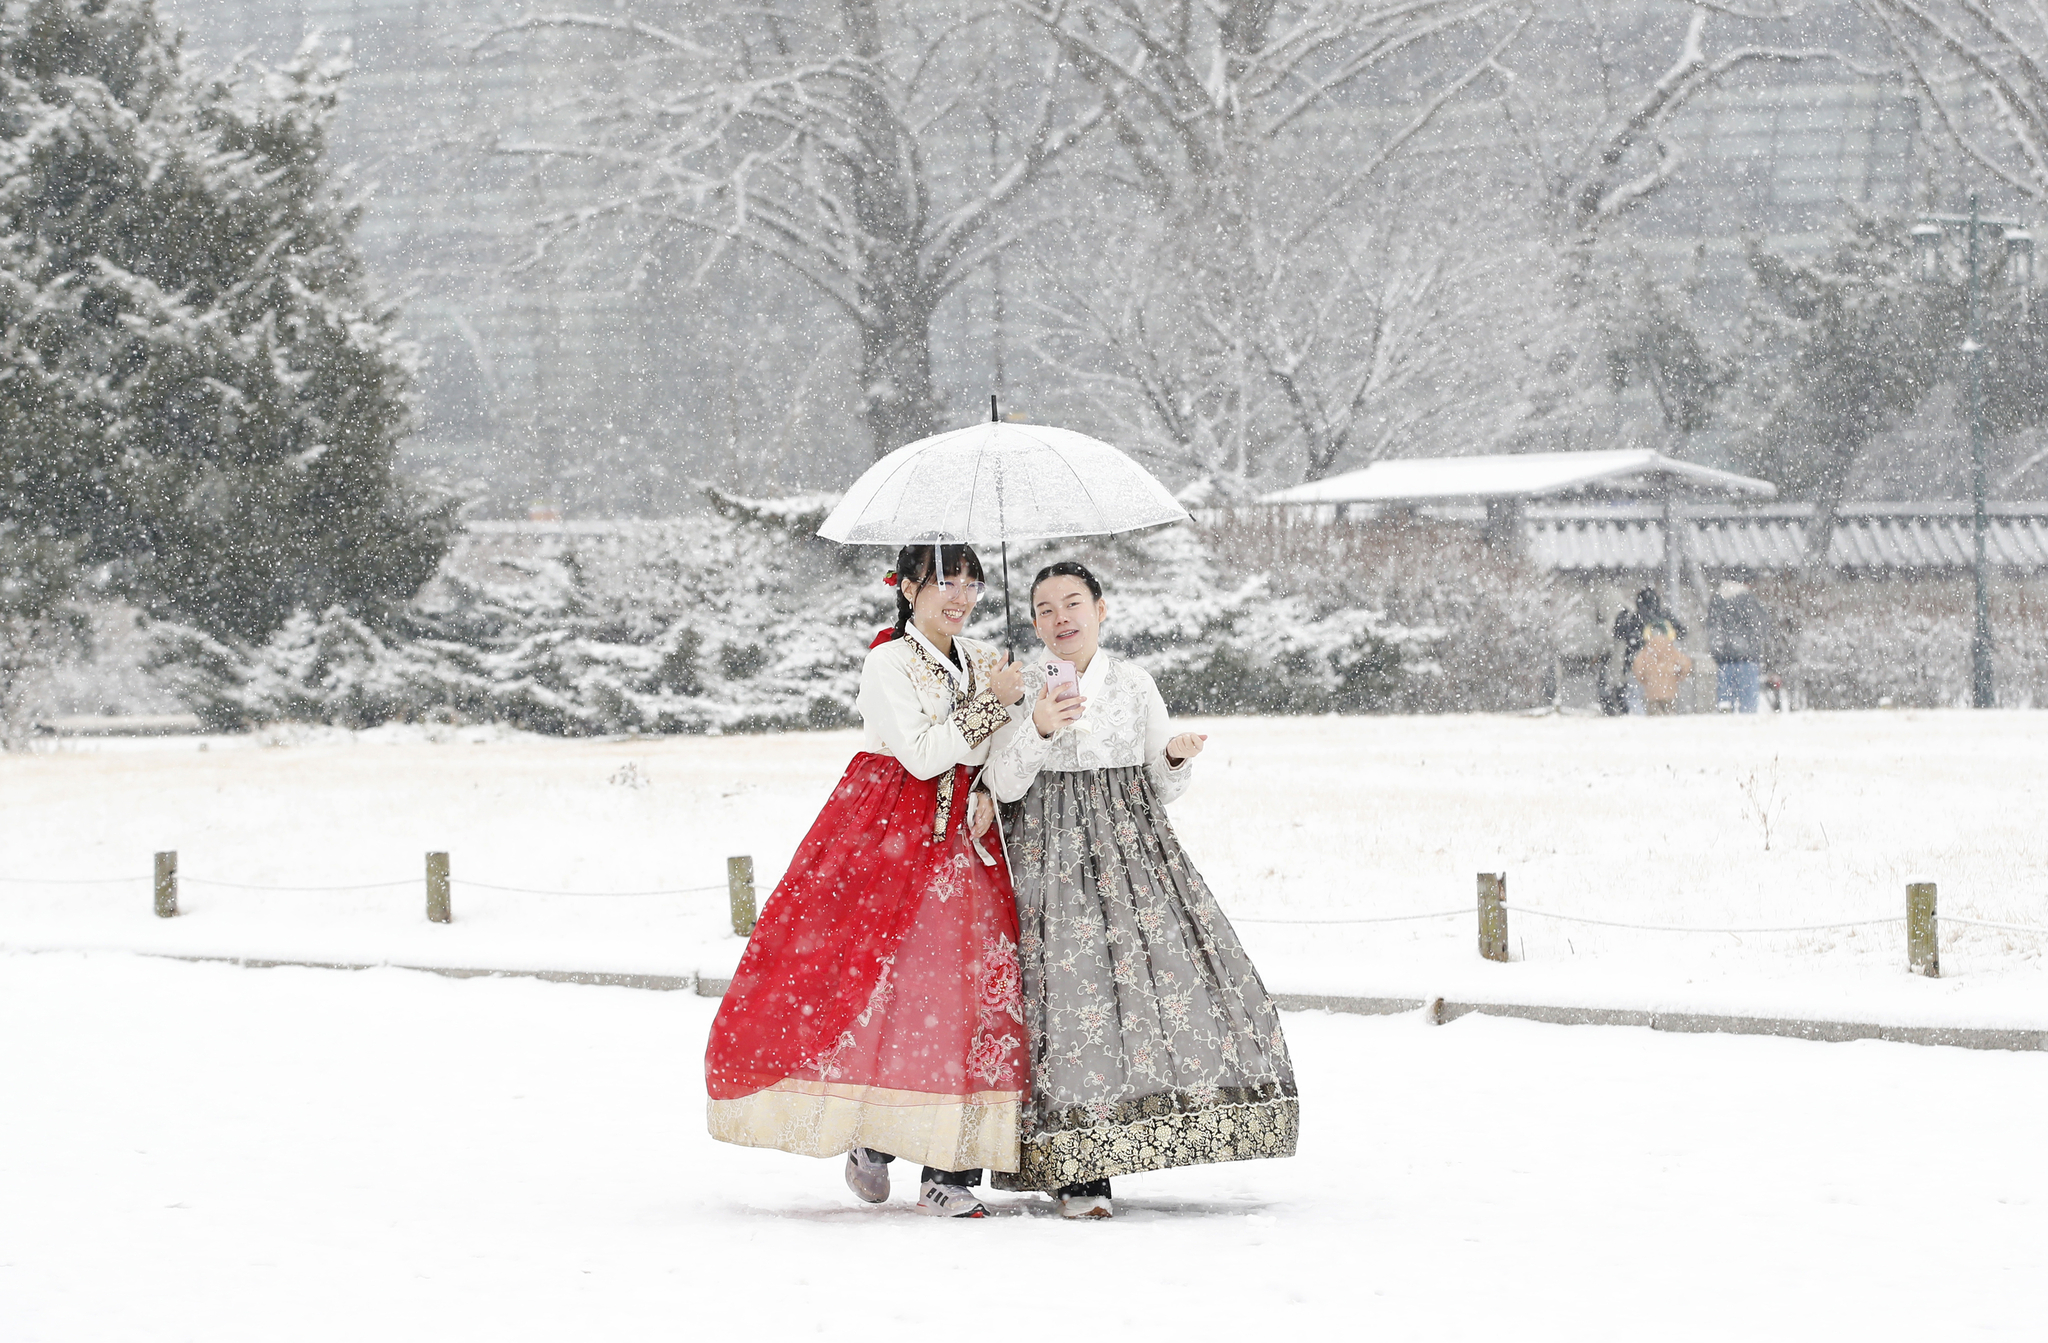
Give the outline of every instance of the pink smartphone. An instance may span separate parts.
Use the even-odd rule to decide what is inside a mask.
[[[1051,658],[1044,663],[1047,691],[1055,701],[1078,694],[1078,679],[1075,664],[1068,660]]]

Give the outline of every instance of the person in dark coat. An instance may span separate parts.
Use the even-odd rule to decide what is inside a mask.
[[[1732,579],[1721,584],[1709,605],[1707,619],[1711,655],[1717,664],[1717,708],[1721,711],[1758,712],[1760,665],[1768,624],[1767,612],[1747,585]]]

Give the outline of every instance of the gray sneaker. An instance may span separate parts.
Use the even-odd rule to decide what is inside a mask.
[[[916,1211],[927,1215],[956,1218],[987,1218],[990,1212],[972,1191],[964,1186],[927,1181],[922,1184]]]
[[[845,1181],[850,1190],[862,1201],[872,1204],[878,1204],[887,1201],[890,1191],[889,1165],[867,1149],[856,1147],[848,1152],[845,1168]]]

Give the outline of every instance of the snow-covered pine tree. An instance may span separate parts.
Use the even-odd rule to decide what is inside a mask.
[[[352,238],[358,215],[326,161],[326,140],[346,62],[320,60],[309,46],[286,68],[204,81],[189,73],[148,0],[5,0],[0,13],[0,304],[4,304],[0,421],[32,431],[7,443],[11,481],[3,515],[31,533],[71,541],[141,605],[226,638],[260,639],[299,610],[339,606],[373,620],[404,604],[433,573],[447,546],[453,506],[410,490],[394,473],[395,446],[409,422],[416,358],[393,331],[397,313],[373,295]]]
[[[1961,311],[1956,290],[1917,282],[1912,276],[1909,236],[1903,222],[1870,215],[1840,230],[1829,253],[1815,259],[1772,252],[1760,238],[1750,240],[1748,261],[1756,287],[1745,327],[1745,421],[1750,427],[1737,446],[1740,465],[1777,485],[1784,497],[1812,501],[1815,511],[1805,537],[1806,561],[1818,571],[1830,544],[1838,507],[1846,496],[1859,461],[1875,438],[1911,413],[1948,370],[1947,352],[1960,344]]]

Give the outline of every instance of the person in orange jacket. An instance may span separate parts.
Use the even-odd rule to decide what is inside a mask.
[[[1666,618],[1652,618],[1644,623],[1642,648],[1635,654],[1631,667],[1643,691],[1646,713],[1653,715],[1667,715],[1675,712],[1680,689],[1693,670],[1693,659],[1678,646],[1679,631],[1674,622]]]

